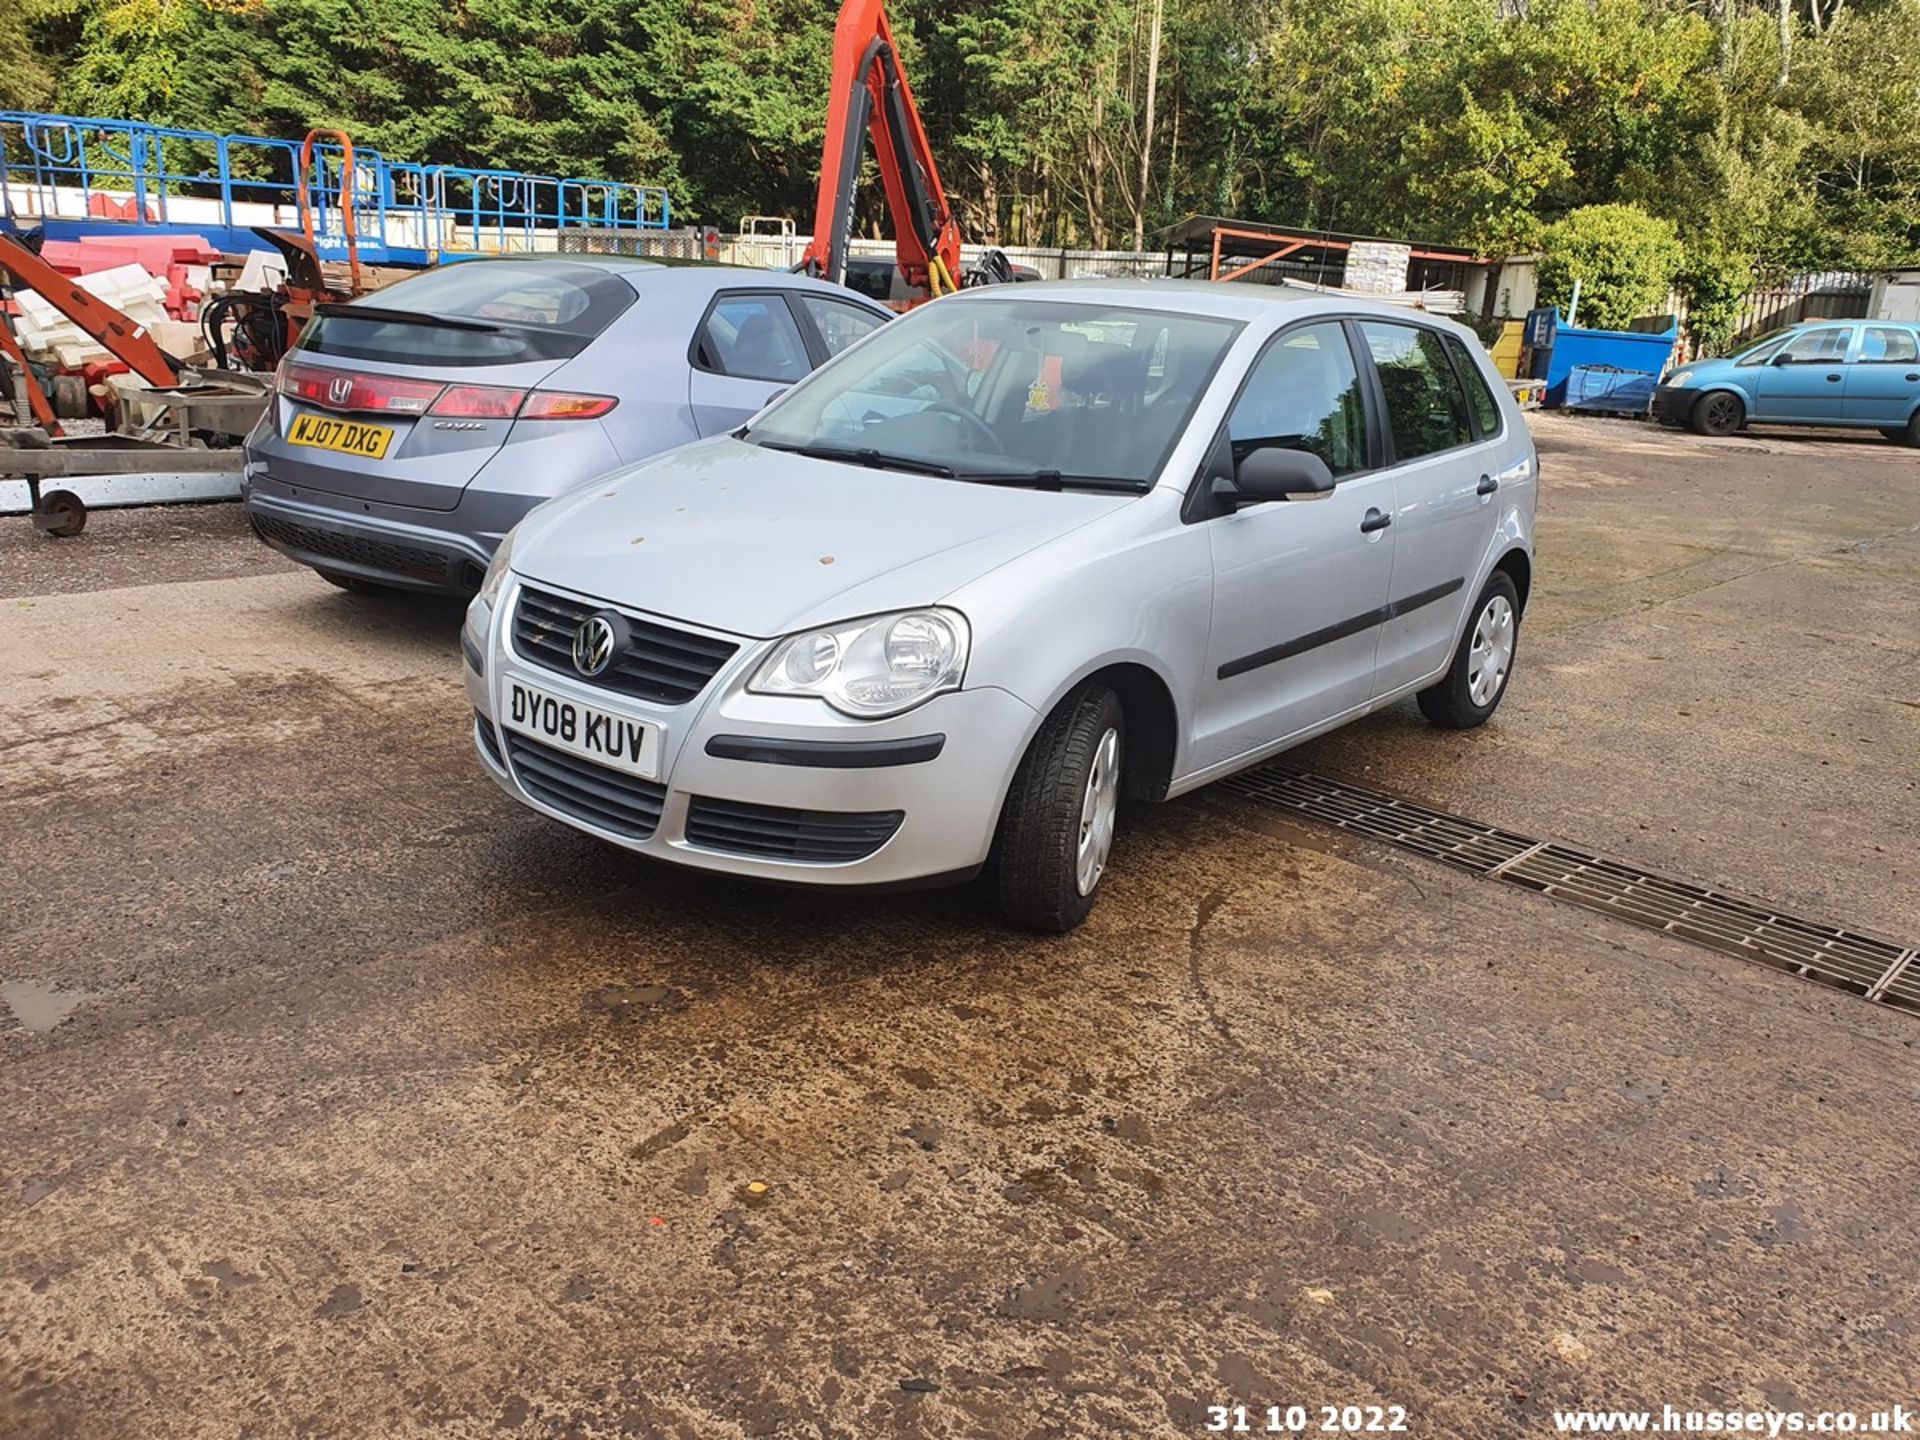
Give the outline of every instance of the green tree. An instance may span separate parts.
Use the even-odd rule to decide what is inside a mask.
[[[1684,249],[1673,224],[1630,205],[1611,204],[1581,207],[1545,229],[1538,272],[1540,302],[1570,309],[1575,282],[1580,283],[1579,321],[1593,328],[1623,329],[1642,316],[1662,312],[1684,259]]]

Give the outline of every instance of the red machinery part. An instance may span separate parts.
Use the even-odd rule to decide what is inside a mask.
[[[0,269],[9,272],[18,285],[34,291],[149,384],[161,388],[177,386],[181,378],[173,360],[155,343],[144,326],[136,324],[118,309],[86,291],[12,236],[0,234]]]
[[[961,241],[909,85],[900,67],[883,0],[845,0],[836,23],[832,84],[813,232],[801,268],[835,283],[844,283],[854,195],[861,162],[863,132],[871,130],[888,207],[895,226],[897,263],[906,281],[936,296],[958,289],[961,270]]]

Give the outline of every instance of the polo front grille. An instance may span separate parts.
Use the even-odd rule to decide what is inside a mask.
[[[512,770],[521,787],[533,798],[596,827],[630,839],[645,839],[655,831],[665,804],[666,787],[579,759],[510,730],[504,732]]]
[[[663,704],[678,705],[694,698],[739,649],[733,642],[627,616],[631,639],[606,672],[588,682],[614,691]],[[581,623],[606,607],[523,586],[515,610],[512,633],[515,648],[523,658],[548,669],[579,678],[572,661],[573,638]]]
[[[870,857],[896,833],[904,817],[901,811],[871,812],[820,812],[697,797],[690,804],[685,833],[689,843],[703,848],[766,859],[821,863],[845,863]]]
[[[250,518],[254,532],[265,541],[313,556],[332,559],[433,583],[446,582],[449,557],[432,550],[359,534],[307,525],[273,516],[254,513]]]

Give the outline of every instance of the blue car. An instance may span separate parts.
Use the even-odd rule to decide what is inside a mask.
[[[1686,424],[1702,435],[1724,436],[1752,423],[1872,429],[1897,442],[1920,447],[1920,323],[1867,320],[1810,321],[1766,334],[1730,356],[1681,365],[1667,374],[1651,401],[1651,416],[1665,425]]]

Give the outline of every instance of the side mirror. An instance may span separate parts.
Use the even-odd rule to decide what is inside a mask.
[[[1336,481],[1326,463],[1318,456],[1308,451],[1270,445],[1252,450],[1236,463],[1232,487],[1241,499],[1256,501],[1277,501],[1298,498],[1312,498],[1332,492]]]
[[[1780,352],[1775,354],[1768,363],[1773,366],[1783,366],[1796,363],[1794,357],[1784,349]]]

